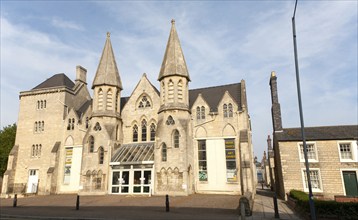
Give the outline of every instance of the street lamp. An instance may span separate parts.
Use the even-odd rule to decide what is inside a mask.
[[[307,153],[306,136],[305,138],[304,123],[301,98],[300,83],[299,74],[298,59],[297,50],[296,33],[295,20],[295,16],[297,4],[297,0],[296,0],[295,5],[294,11],[292,19],[293,36],[294,50],[295,66],[296,74],[297,90],[298,96],[299,110],[301,126],[301,130],[303,146],[304,155],[307,179],[309,192],[309,202],[311,217],[312,220],[316,220],[315,208],[313,198],[311,182],[309,167]]]
[[[274,156],[273,148],[272,148],[270,135],[268,135],[267,143],[268,145],[269,164],[270,174],[271,188],[271,192],[274,188],[274,193],[273,200],[274,204],[275,218],[279,218],[279,216],[277,200],[276,184],[273,178],[272,170],[271,166],[271,158],[275,157]]]

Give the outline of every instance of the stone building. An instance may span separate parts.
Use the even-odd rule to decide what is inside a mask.
[[[159,90],[151,83],[144,73],[129,97],[121,97],[121,91],[125,88],[122,84],[110,38],[108,33],[98,68],[92,83],[93,99],[89,93],[86,76],[87,72],[85,68],[77,65],[75,82],[62,73],[54,75],[30,90],[20,93],[20,107],[15,145],[9,155],[8,166],[3,183],[2,194],[23,193],[54,194],[69,193],[92,194],[165,194],[186,195],[194,193],[218,193],[237,194],[254,193],[254,177],[253,150],[251,138],[251,126],[246,96],[245,81],[226,85],[189,90],[190,77],[173,19],[166,49],[158,78],[160,86]]]
[[[305,127],[307,153],[312,190],[314,196],[318,198],[329,199],[334,199],[335,196],[358,196],[358,186],[357,182],[358,170],[358,150],[357,146],[358,136],[358,125],[342,125],[338,126]],[[280,109],[280,105],[278,101],[277,84],[277,77],[272,71],[270,80],[272,103],[272,118],[274,131],[273,136],[274,165],[276,185],[277,192],[280,197],[285,198],[287,193],[292,189],[308,192],[308,187],[302,139],[301,128],[282,128]]]

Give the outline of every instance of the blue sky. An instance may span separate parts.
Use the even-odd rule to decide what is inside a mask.
[[[1,1],[1,127],[16,122],[19,109],[19,92],[29,90],[56,73],[64,73],[74,81],[76,65],[83,65],[88,71],[87,80],[91,86],[105,40],[107,31],[111,32],[111,38],[124,89],[121,96],[129,96],[143,73],[147,73],[149,80],[158,88],[157,79],[170,29],[170,20],[174,18],[191,79],[190,88],[196,88],[241,82],[241,78],[246,81],[249,111],[252,122],[254,153],[260,158],[267,147],[266,140],[268,134],[272,134],[271,107],[269,80],[271,71],[276,71],[278,78],[278,89],[284,127],[300,127],[299,119],[294,62],[291,21],[295,1],[113,1]],[[357,15],[358,1],[299,1],[296,14],[296,23],[298,50],[304,118],[306,126],[314,126],[358,124]]]

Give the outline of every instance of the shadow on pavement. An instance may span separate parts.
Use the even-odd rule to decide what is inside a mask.
[[[175,219],[181,220],[188,219],[195,219],[216,220],[220,219],[225,220],[238,219],[238,214],[237,210],[231,209],[198,208],[176,207],[170,208],[170,212],[165,212],[165,207],[123,206],[114,206],[110,207],[106,206],[91,206],[81,207],[76,211],[75,207],[63,206],[19,206],[15,208],[11,207],[1,207],[0,219],[8,218],[23,219],[123,219],[127,220],[148,219],[156,219],[160,220]]]
[[[272,197],[274,196],[274,192],[270,191],[270,189],[256,189],[256,193],[259,195],[267,197]]]

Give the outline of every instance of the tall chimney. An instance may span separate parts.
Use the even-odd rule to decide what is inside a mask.
[[[270,82],[271,95],[272,105],[271,111],[272,115],[273,128],[274,132],[277,131],[282,131],[282,125],[281,112],[280,105],[278,101],[277,81],[276,73],[273,70],[271,73]]]
[[[87,70],[83,67],[79,65],[77,66],[76,67],[76,80],[74,81],[79,82],[81,82],[85,84],[87,84],[86,79]]]

